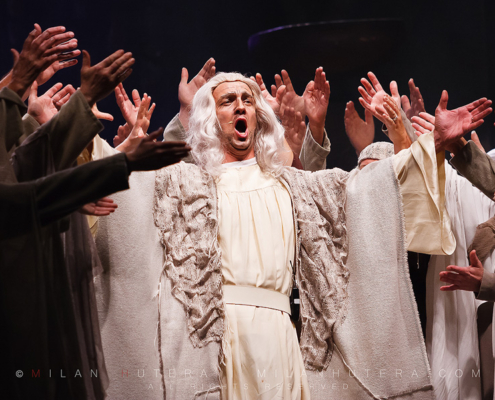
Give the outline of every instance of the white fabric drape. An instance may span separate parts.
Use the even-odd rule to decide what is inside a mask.
[[[294,262],[295,238],[291,199],[287,190],[279,180],[263,173],[253,158],[251,163],[232,163],[226,164],[217,184],[219,219],[219,241],[222,251],[222,271],[224,284],[250,286],[273,290],[289,296],[292,288],[292,266]],[[309,390],[295,328],[287,313],[269,308],[232,304],[226,304],[225,365],[222,365],[223,399],[309,399]]]
[[[445,400],[458,399],[481,399],[479,367],[479,357],[476,312],[477,308],[482,302],[476,300],[473,293],[464,291],[442,292],[438,289],[444,285],[439,279],[439,273],[449,265],[469,266],[467,249],[473,240],[477,225],[484,222],[495,215],[495,203],[458,174],[450,165],[446,164],[446,184],[445,189],[446,207],[450,217],[457,244],[455,252],[451,255],[442,255],[432,256],[428,267],[427,284],[427,349],[432,371],[436,398]],[[484,263],[484,268],[492,273],[495,258],[492,254]]]

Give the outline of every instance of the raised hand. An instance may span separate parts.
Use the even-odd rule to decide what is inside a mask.
[[[435,127],[435,117],[430,114],[425,112],[422,112],[417,116],[412,117],[412,125],[415,130],[415,132],[418,137],[422,134],[425,134],[433,131]]]
[[[11,48],[10,50],[13,58],[13,65],[14,65],[18,62],[20,55],[20,53],[15,49]]]
[[[118,146],[125,141],[125,140],[129,135],[132,129],[129,124],[125,123],[127,124],[121,125],[119,127],[117,133],[113,140],[114,147]]]
[[[440,272],[440,281],[450,284],[445,286],[440,287],[440,291],[449,291],[460,290],[478,292],[480,289],[484,271],[483,266],[476,254],[476,250],[472,250],[469,255],[471,265],[467,267],[462,267],[451,265],[447,267],[447,271]]]
[[[322,67],[316,69],[315,80],[309,82],[303,95],[306,113],[309,121],[309,125],[314,138],[317,143],[322,144],[323,142],[325,121],[329,102],[330,92],[330,86]]]
[[[55,106],[59,111],[63,105],[68,102],[70,98],[76,91],[73,86],[69,84],[70,85],[66,85],[63,89],[58,92],[52,97],[52,101]]]
[[[162,127],[148,136],[141,139],[137,147],[132,151],[126,154],[128,164],[129,172],[136,171],[142,171],[157,170],[169,165],[175,164],[188,155],[190,148],[184,141],[165,141],[157,142],[156,139],[164,132]]]
[[[358,156],[364,148],[373,143],[375,131],[372,112],[365,108],[365,120],[363,121],[359,116],[352,101],[349,101],[346,106],[344,120],[346,133]]]
[[[385,111],[383,115],[385,125],[386,125],[389,137],[392,141],[394,145],[394,150],[396,154],[400,151],[407,148],[412,144],[411,140],[407,134],[402,118],[399,107],[395,101],[389,96],[385,94],[383,107]]]
[[[138,91],[135,89],[131,92],[132,98],[132,102],[129,98],[121,82],[115,89],[116,101],[127,124],[131,129],[135,124],[139,108],[141,103],[141,99]]]
[[[95,202],[89,203],[80,208],[79,212],[86,215],[99,216],[106,216],[113,212],[117,209],[118,205],[111,199],[107,197],[103,198]]]
[[[98,110],[97,104],[95,103],[92,108],[92,111],[96,118],[104,120],[113,121],[114,119],[114,118],[111,114],[102,112]]]
[[[293,107],[288,107],[290,108],[286,108],[284,115],[281,121],[284,127],[285,131],[285,137],[288,144],[292,151],[295,155],[299,156],[305,136],[306,126],[302,116],[300,112],[296,112]]]
[[[135,60],[130,52],[126,53],[122,50],[117,51],[96,65],[91,66],[91,61],[89,53],[83,49],[83,60],[81,72],[81,85],[80,89],[91,108],[97,102],[101,100],[114,90],[116,86],[127,78],[132,72],[131,66],[134,64]]]
[[[65,27],[60,26],[49,28],[43,32],[38,24],[34,24],[35,28],[28,36],[24,43],[21,53],[16,55],[14,50],[13,52],[15,64],[12,71],[11,80],[8,87],[17,93],[22,97],[29,88],[35,79],[55,62],[70,59],[79,55],[80,51],[76,49],[78,40],[74,39],[74,32],[65,32]]]
[[[214,76],[216,71],[215,62],[214,58],[210,58],[194,78],[188,83],[189,74],[187,68],[182,68],[181,75],[181,79],[178,90],[178,96],[180,104],[179,118],[183,126],[187,131],[188,125],[190,108],[194,97],[198,90],[210,79]]]
[[[57,72],[62,69],[64,69],[75,65],[79,62],[78,61],[77,59],[69,59],[71,60],[60,61],[56,61],[53,63],[38,76],[36,80],[37,81],[39,85],[41,85],[45,83]]]
[[[484,122],[483,118],[489,115],[493,111],[490,107],[492,102],[484,98],[480,99],[462,107],[452,110],[447,110],[448,97],[448,93],[444,90],[435,112],[435,127],[434,131],[436,152],[447,150],[455,153],[455,149],[452,146],[467,133],[479,127]]]
[[[0,90],[8,86],[11,82],[12,75],[13,69],[11,69],[7,74],[0,79]],[[13,65],[15,65],[16,64],[19,57],[19,53],[15,49],[11,49],[11,53],[13,57]],[[25,100],[25,98],[22,99]]]
[[[181,75],[181,80],[179,84],[178,96],[181,108],[189,108],[191,105],[194,97],[198,90],[215,75],[216,69],[215,64],[215,60],[211,57],[205,64],[195,77],[189,82],[188,81],[189,76],[187,68],[182,68]]]
[[[408,83],[410,94],[410,100],[406,95],[401,96],[401,100],[402,108],[406,114],[407,118],[411,121],[413,116],[419,116],[420,112],[425,112],[424,101],[421,94],[419,88],[415,86],[413,79],[410,79]]]
[[[149,127],[151,118],[156,105],[154,103],[150,108],[151,98],[145,94],[140,104],[137,117],[136,122],[127,138],[117,147],[117,150],[124,152],[129,152],[136,148],[142,138],[146,137],[146,133]]]
[[[280,112],[281,103],[284,96],[286,92],[285,86],[281,85],[277,88],[272,86],[272,94],[269,93],[264,82],[262,77],[260,73],[256,73],[256,77],[249,78],[257,83],[261,91],[262,95],[268,103],[274,112],[277,116],[281,117]]]
[[[272,95],[278,91],[282,85],[286,88],[285,96],[286,106],[294,109],[296,113],[299,112],[302,116],[304,120],[306,113],[305,104],[303,96],[299,96],[295,91],[292,83],[288,73],[286,70],[282,70],[280,75],[275,75],[275,79],[276,85],[272,85],[271,89],[272,91]],[[284,111],[283,106],[280,111],[280,114],[283,115]]]
[[[62,69],[70,67],[76,65],[79,61],[76,59],[69,59],[71,60],[60,61],[56,61],[50,65],[50,66],[40,73],[36,79],[38,86],[40,86],[45,83],[58,71]],[[15,65],[20,55],[18,51],[14,49],[11,49],[11,53],[12,53]],[[76,51],[72,53],[75,57],[80,54],[79,50]],[[77,41],[75,41],[75,42],[77,46]]]
[[[51,119],[58,111],[57,104],[61,106],[67,102],[71,94],[75,92],[75,89],[70,85],[68,85],[62,89],[62,83],[57,83],[45,93],[41,96],[38,97],[38,85],[35,80],[31,86],[31,90],[28,102],[28,114],[32,116],[40,125],[45,123]]]
[[[359,101],[364,108],[372,112],[373,115],[383,123],[385,123],[383,116],[385,112],[383,105],[384,105],[384,96],[387,94],[376,77],[371,71],[368,74],[371,83],[364,78],[360,79],[363,86],[358,87],[358,90],[362,97],[359,98]],[[398,90],[397,83],[393,80],[390,84],[390,88],[391,96],[398,106],[400,107],[401,103],[400,96]]]

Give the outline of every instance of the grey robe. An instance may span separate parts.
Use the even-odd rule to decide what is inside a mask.
[[[450,161],[454,168],[487,196],[495,201],[495,162],[486,154],[478,148],[474,142],[469,141]]]

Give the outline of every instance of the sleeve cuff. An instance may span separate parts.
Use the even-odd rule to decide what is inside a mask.
[[[32,116],[30,114],[26,113],[22,118],[24,133],[27,137],[28,136],[35,131],[40,127],[40,125],[36,119]]]
[[[312,133],[308,124],[306,132],[305,137],[301,151],[301,153],[306,152],[310,155],[313,155],[321,159],[326,159],[326,158],[330,152],[330,147],[331,147],[329,139],[326,130],[324,130],[324,140],[322,146],[314,140]]]
[[[317,171],[321,170],[326,169],[326,158],[330,152],[330,142],[328,138],[326,130],[324,132],[324,137],[323,146],[320,146],[314,139],[309,127],[308,125],[306,132],[304,140],[301,149],[300,153],[299,158],[303,167],[307,171]]]
[[[129,185],[128,180],[131,172],[128,165],[128,161],[125,153],[120,153],[99,161],[93,161],[96,163],[100,162],[103,163],[109,162],[107,169],[114,171],[114,173],[111,185],[110,184],[108,188],[110,189],[109,193],[113,193],[124,190],[129,189]]]
[[[479,293],[478,293],[476,299],[480,300],[495,302],[495,273],[491,273],[485,270],[484,271],[483,276]]]
[[[465,146],[451,158],[450,163],[460,172],[465,171],[468,165],[473,162],[476,157],[480,156],[489,157],[485,153],[480,150],[473,141],[469,140]],[[491,169],[495,174],[495,170],[493,164],[489,164],[491,165]]]
[[[474,142],[468,141],[466,145],[459,151],[455,155],[450,161],[451,164],[454,168],[493,201],[495,190],[495,164],[490,157],[479,149]]]
[[[165,129],[164,136],[164,141],[181,140],[186,140],[186,131],[179,119],[179,114],[177,114],[169,123]]]
[[[62,107],[68,106],[70,101],[74,102],[79,103],[84,110],[84,113],[88,116],[86,117],[92,121],[84,122],[93,125],[93,129],[95,130],[97,134],[104,129],[103,125],[94,114],[92,110],[84,96],[79,89],[71,97],[68,103]],[[88,129],[89,131],[89,126]]]
[[[13,91],[7,87],[4,87],[4,88],[0,90],[0,98],[2,98],[9,101],[14,103],[21,109],[22,113],[24,113],[28,110],[26,105],[18,95],[18,94]]]

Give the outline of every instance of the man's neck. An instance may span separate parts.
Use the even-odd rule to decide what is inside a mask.
[[[251,151],[244,156],[234,155],[227,152],[225,152],[225,156],[223,161],[222,164],[234,162],[239,161],[243,161],[254,158],[255,157],[254,150],[253,148]]]

